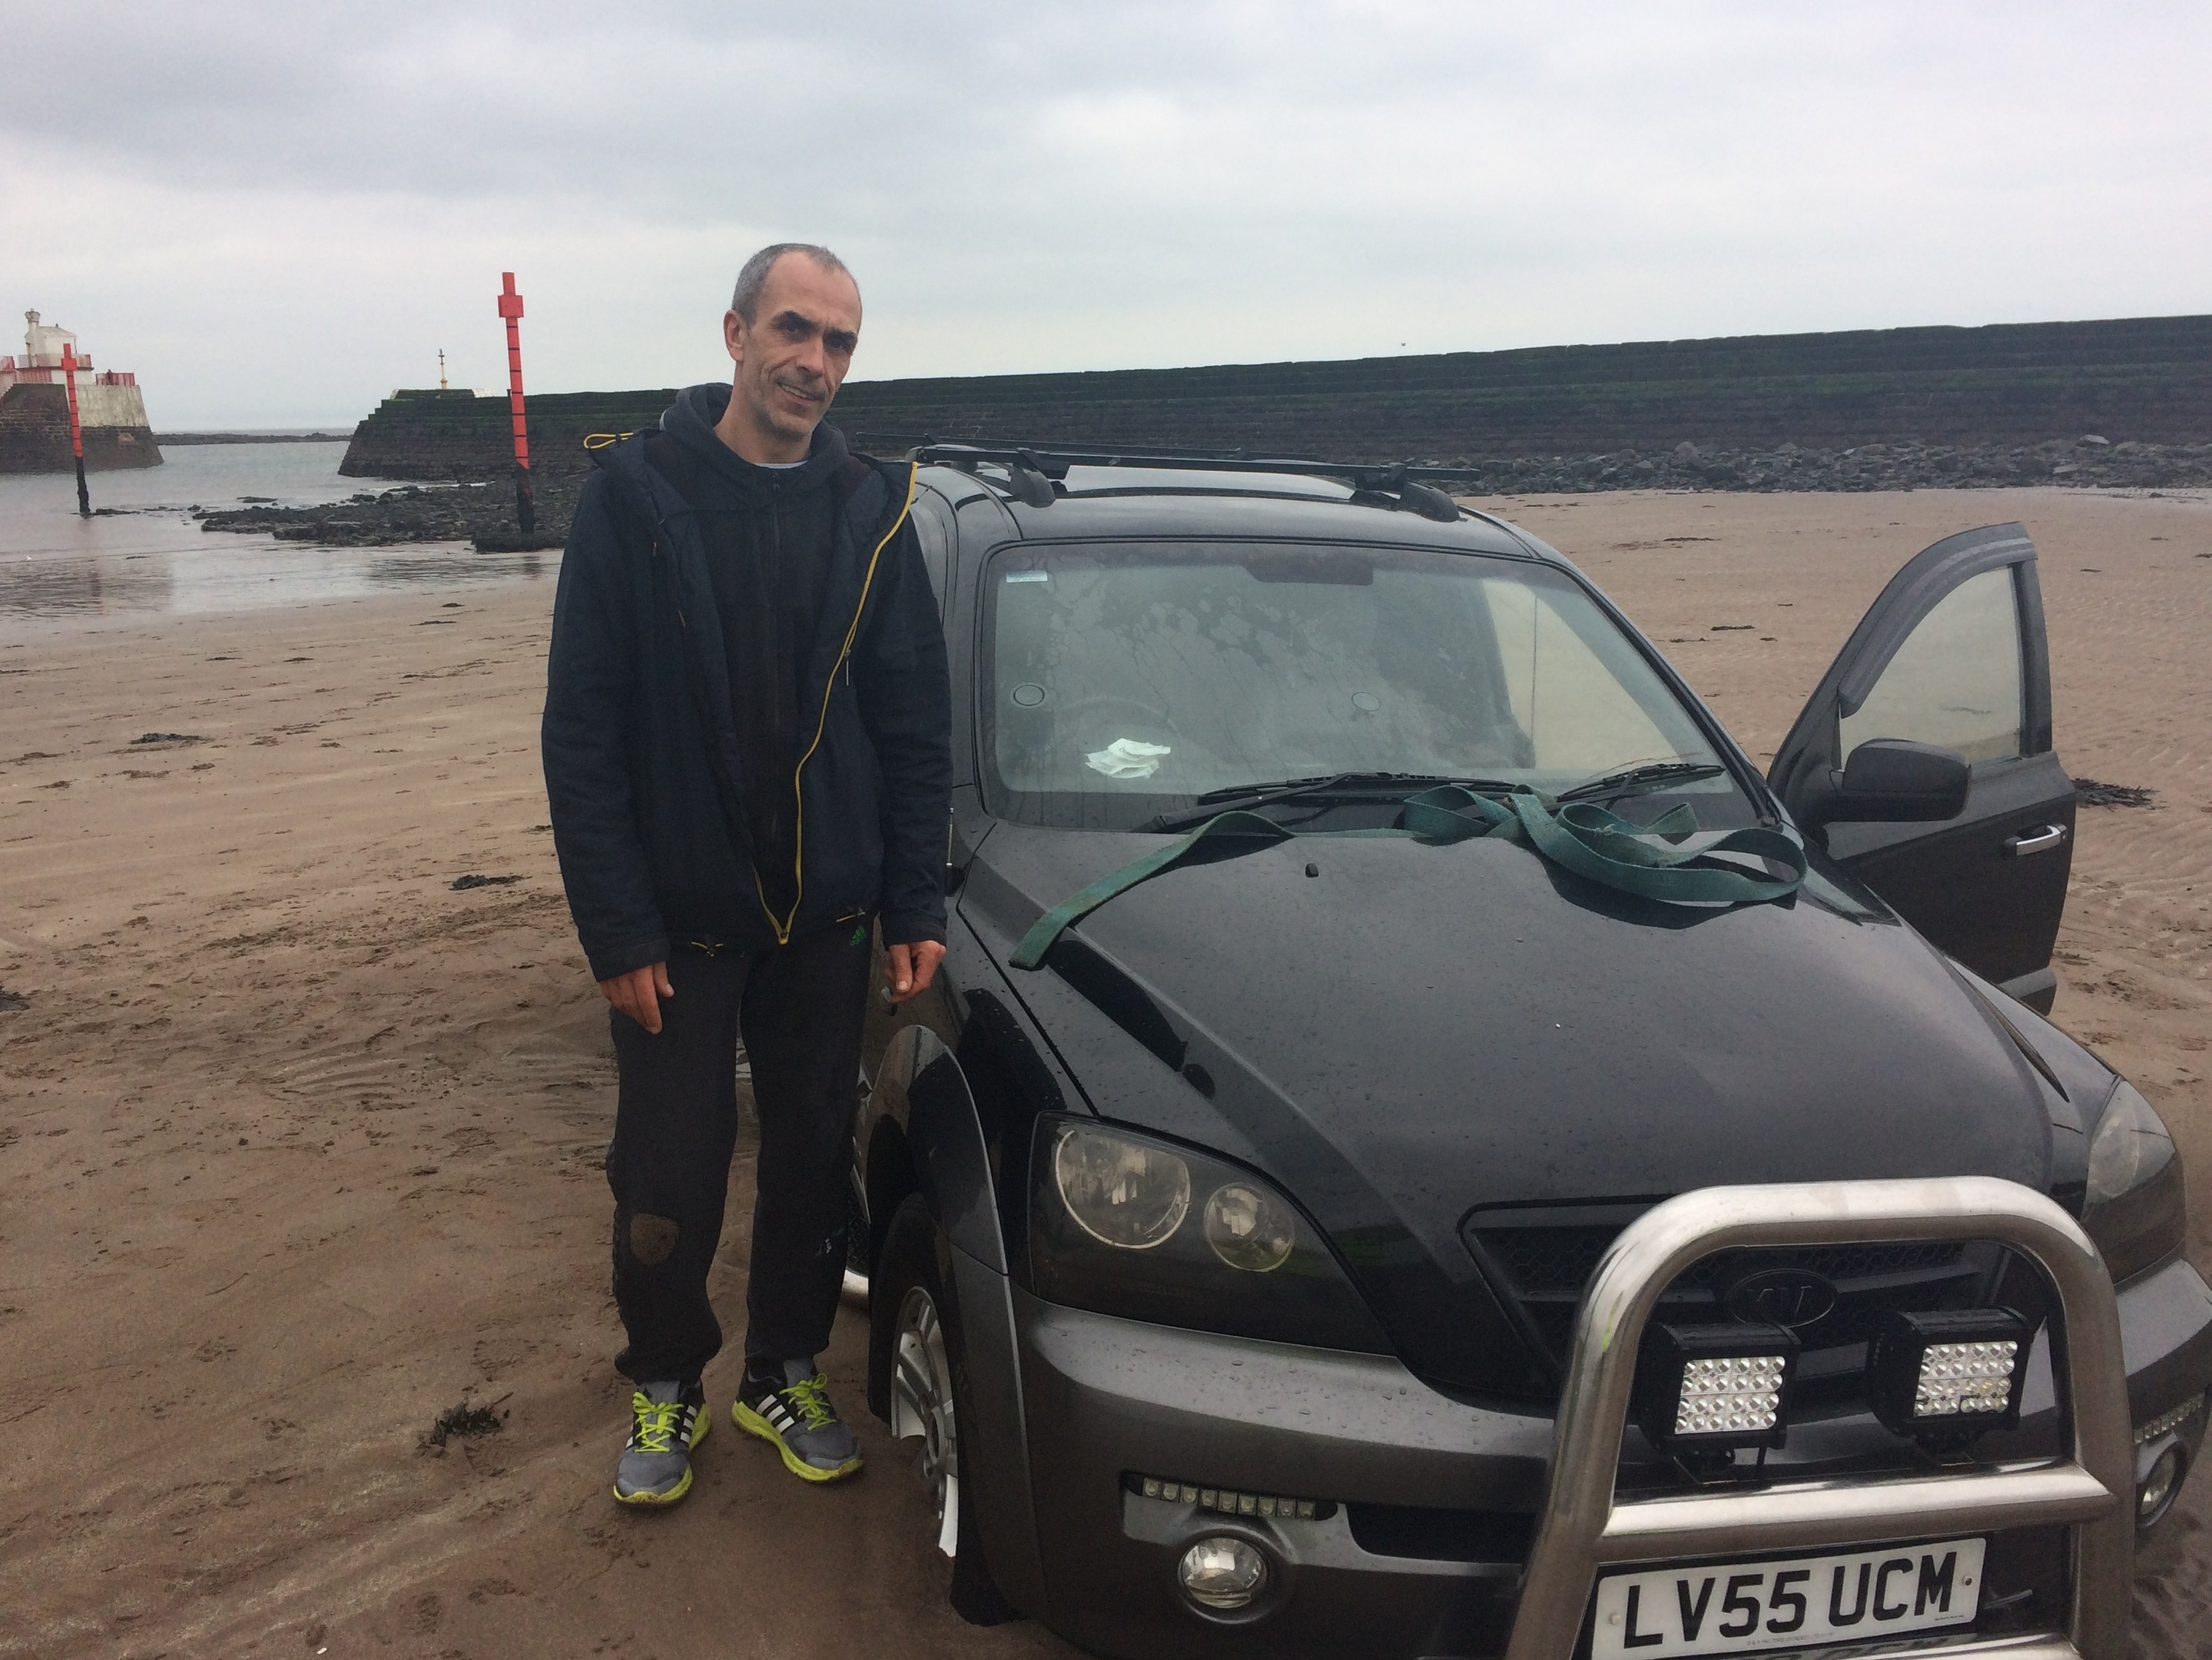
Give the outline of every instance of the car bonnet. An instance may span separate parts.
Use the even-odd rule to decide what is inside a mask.
[[[1041,970],[1008,975],[1100,1112],[1244,1158],[1280,1183],[1329,1235],[1410,1364],[1437,1379],[1518,1393],[1536,1386],[1528,1358],[1501,1356],[1499,1313],[1460,1234],[1478,1207],[1646,1201],[1715,1184],[1976,1174],[2047,1186],[2051,1133],[2039,1085],[2015,1049],[1926,944],[1880,907],[1822,879],[1789,902],[1710,909],[1658,904],[1594,887],[1514,843],[1305,839],[1169,873],[1117,897],[1070,931]],[[963,897],[963,909],[1000,958],[1039,911],[1156,843],[1158,838],[999,825]]]

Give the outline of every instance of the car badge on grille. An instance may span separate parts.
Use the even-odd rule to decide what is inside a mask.
[[[1729,1288],[1723,1300],[1729,1315],[1738,1321],[1766,1323],[1792,1329],[1814,1324],[1832,1310],[1838,1298],[1836,1288],[1828,1280],[1806,1270],[1779,1268],[1750,1274]]]

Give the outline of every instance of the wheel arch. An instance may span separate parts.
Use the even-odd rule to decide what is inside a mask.
[[[902,1119],[886,1114],[877,1117],[870,1132],[865,1155],[864,1198],[868,1227],[866,1262],[872,1283],[878,1270],[893,1216],[906,1197],[921,1190],[921,1177],[912,1153],[906,1126]]]
[[[872,1267],[877,1265],[898,1205],[918,1193],[935,1226],[939,1268],[949,1306],[942,1312],[962,1351],[954,1369],[962,1386],[960,1437],[984,1559],[1008,1602],[1029,1614],[1042,1612],[1043,1578],[1037,1543],[1019,1353],[1006,1256],[981,1122],[966,1077],[952,1051],[928,1027],[917,1025],[897,1032],[886,1052],[877,1089],[889,1093],[869,1134],[867,1182]],[[889,1379],[871,1365],[869,1407],[889,1421]],[[885,1298],[871,1298],[871,1326],[898,1317]],[[913,1184],[891,1197],[900,1181]]]

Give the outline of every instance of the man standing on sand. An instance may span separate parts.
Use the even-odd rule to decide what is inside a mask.
[[[709,1429],[702,1375],[723,1339],[708,1295],[735,1140],[734,1051],[743,1037],[761,1130],[742,1377],[732,1416],[805,1481],[833,1481],[860,1468],[856,1438],[832,1408],[815,1357],[827,1343],[842,1281],[851,1113],[868,987],[872,925],[880,924],[894,1001],[926,989],[944,952],[943,868],[949,812],[949,687],[936,604],[908,515],[914,469],[860,458],[823,419],[858,345],[862,301],[850,271],[825,247],[779,243],[744,264],[723,325],[734,382],[688,387],[654,429],[602,451],[578,502],[556,600],[542,741],[556,847],[575,927],[611,1013],[620,1088],[606,1170],[614,1196],[613,1286],[629,1341],[615,1364],[634,1383],[631,1426],[613,1492],[627,1505],[672,1505],[690,1489],[690,1454]]]

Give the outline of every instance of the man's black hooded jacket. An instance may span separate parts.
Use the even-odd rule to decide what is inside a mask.
[[[878,912],[887,945],[944,939],[943,870],[950,805],[949,687],[936,603],[908,516],[913,469],[848,455],[835,429],[818,428],[810,460],[786,473],[743,464],[713,434],[731,389],[714,384],[687,389],[655,430],[600,451],[574,517],[556,597],[541,745],[556,844],[570,907],[595,979],[607,979],[667,958],[672,940],[708,940],[740,951],[783,942],[833,923]]]

